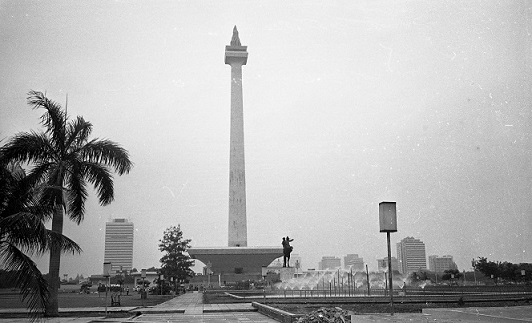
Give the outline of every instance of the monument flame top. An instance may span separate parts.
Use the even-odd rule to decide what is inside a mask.
[[[226,46],[226,56],[240,57],[245,58],[243,65],[247,64],[246,63],[247,57],[247,46],[242,46],[239,36],[239,34],[236,25],[235,25],[233,29],[233,33],[232,38],[229,45]],[[227,65],[227,60],[226,63]]]
[[[241,43],[239,38],[238,31],[236,25],[235,25],[233,29],[233,35],[230,44],[230,46],[241,46]]]

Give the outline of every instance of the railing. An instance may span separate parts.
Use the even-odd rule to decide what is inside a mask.
[[[501,285],[499,286],[427,286],[424,288],[415,288],[411,287],[394,289],[394,297],[403,298],[430,299],[432,300],[445,297],[458,296],[480,299],[485,298],[494,298],[523,297],[528,299],[532,299],[532,285]],[[240,299],[257,299],[261,298],[266,299],[280,298],[289,299],[300,298],[304,299],[315,298],[360,298],[361,302],[363,297],[374,299],[388,298],[389,294],[388,290],[380,288],[370,288],[369,293],[367,288],[340,288],[318,289],[295,289],[283,289],[239,291],[223,291],[228,293],[227,294]]]

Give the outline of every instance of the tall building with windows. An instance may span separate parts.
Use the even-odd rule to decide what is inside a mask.
[[[322,270],[331,269],[335,269],[341,267],[341,259],[337,257],[333,256],[323,256],[321,261],[319,263],[319,269]]]
[[[133,223],[123,218],[118,218],[106,223],[105,238],[105,243],[104,262],[110,262],[112,266],[111,270],[115,272],[122,270],[131,270],[133,263],[133,247],[134,227]]]
[[[445,255],[441,257],[440,257],[436,255],[430,255],[429,258],[429,270],[436,273],[442,273],[446,270],[457,269],[457,267],[451,255]]]
[[[363,258],[359,257],[358,254],[347,254],[344,258],[344,268],[349,270],[350,269],[354,270],[353,271],[353,272],[360,271],[364,271],[364,262]]]
[[[397,255],[399,270],[402,274],[406,274],[420,270],[427,269],[427,265],[425,248],[425,244],[420,240],[413,237],[406,237],[397,244]]]

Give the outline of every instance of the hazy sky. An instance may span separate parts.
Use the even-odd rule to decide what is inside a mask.
[[[249,58],[243,69],[248,235],[248,246],[281,246],[281,236],[293,237],[294,252],[302,256],[303,268],[316,268],[321,257],[358,253],[373,270],[387,253],[385,234],[378,232],[378,202],[397,201],[399,231],[392,234],[392,254],[398,241],[410,235],[423,240],[428,255],[453,255],[460,269],[469,268],[471,259],[482,255],[493,261],[532,262],[532,58],[532,3],[525,1],[308,1],[304,2],[260,1],[0,1],[0,140],[4,141],[19,131],[39,130],[40,111],[33,110],[25,103],[28,90],[44,91],[63,106],[68,93],[68,112],[72,117],[81,115],[94,124],[94,137],[113,139],[129,151],[135,166],[129,175],[115,178],[115,202],[101,208],[92,193],[88,201],[85,219],[80,226],[65,221],[64,233],[82,245],[83,255],[63,257],[61,273],[97,274],[102,272],[105,222],[113,218],[129,218],[135,225],[134,268],[159,267],[158,241],[167,227],[179,224],[194,246],[227,246],[230,102],[230,67],[224,64],[224,48],[230,41],[234,24],[238,27],[242,44],[248,46]],[[44,272],[48,271],[47,257],[39,261]]]

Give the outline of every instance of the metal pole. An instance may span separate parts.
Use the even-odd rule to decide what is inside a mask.
[[[385,296],[386,296],[388,289],[387,274],[388,273],[384,272],[385,288],[385,294],[384,292]]]
[[[390,232],[388,230],[387,234],[387,238],[388,256],[388,274],[390,294],[391,314],[392,315],[394,314],[393,295],[392,273],[391,254],[391,253]]]
[[[108,289],[110,289],[110,275],[108,278],[108,285],[106,289],[106,293],[105,306],[105,316],[107,319],[108,313],[108,307],[107,303],[108,297]]]
[[[369,273],[367,263],[366,266],[366,270],[367,278],[367,282],[368,296],[370,296],[370,286]]]
[[[338,295],[341,295],[340,284],[340,277],[339,268],[337,271],[338,278],[337,282],[338,288]]]

